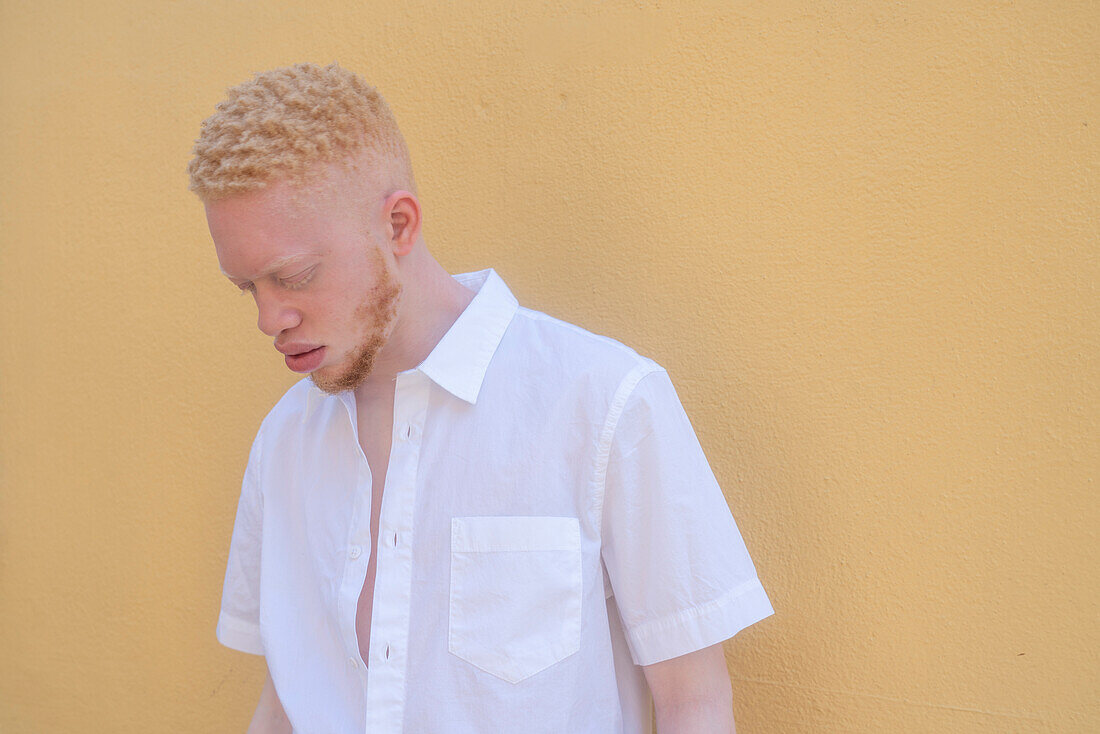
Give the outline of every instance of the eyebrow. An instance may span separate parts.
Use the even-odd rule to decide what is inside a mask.
[[[261,278],[277,271],[288,265],[303,259],[315,256],[311,254],[299,254],[280,258],[270,262],[265,270],[256,277]],[[250,280],[248,279],[238,278],[228,273],[219,265],[219,268],[224,276],[232,280]]]

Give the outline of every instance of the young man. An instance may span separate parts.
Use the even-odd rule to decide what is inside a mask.
[[[651,694],[659,732],[732,732],[731,688],[721,642],[773,612],[750,557],[665,369],[625,345],[521,306],[493,268],[450,276],[429,253],[421,233],[422,214],[406,145],[387,106],[374,89],[340,67],[302,64],[265,72],[234,88],[203,125],[189,168],[192,188],[202,200],[222,272],[256,300],[259,325],[292,370],[304,375],[264,418],[252,446],[237,508],[216,634],[221,644],[265,657],[269,675],[249,731],[319,733],[462,732],[649,733]]]

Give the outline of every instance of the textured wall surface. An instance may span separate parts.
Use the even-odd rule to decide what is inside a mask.
[[[294,377],[255,326],[254,306],[221,277],[199,204],[185,188],[190,144],[225,89],[261,69],[298,61],[341,62],[382,89],[407,133],[421,189],[429,248],[450,272],[496,267],[524,304],[625,342],[669,368],[778,613],[726,643],[739,733],[1100,732],[1097,467],[1100,406],[1098,167],[1100,8],[1095,2],[981,3],[565,2],[65,2],[0,0],[0,659],[0,732],[244,732],[263,679],[263,660],[219,647],[213,634],[241,473],[258,422]]]

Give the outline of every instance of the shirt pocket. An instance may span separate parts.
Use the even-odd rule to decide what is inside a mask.
[[[500,517],[452,517],[448,650],[471,664],[505,681],[517,683],[580,650],[582,575],[579,519],[572,517],[508,516]]]

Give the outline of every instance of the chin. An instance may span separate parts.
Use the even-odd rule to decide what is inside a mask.
[[[339,365],[331,365],[326,367],[322,367],[310,373],[310,377],[317,387],[328,394],[335,395],[348,390],[354,390],[366,380],[367,375],[356,375],[355,371],[346,366],[341,369]]]
[[[330,394],[336,394],[346,389],[341,385],[347,381],[347,375],[342,373],[335,369],[333,365],[328,365],[320,367],[309,373],[309,377],[319,389]]]

